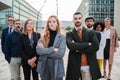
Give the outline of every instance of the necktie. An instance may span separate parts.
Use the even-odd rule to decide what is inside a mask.
[[[82,29],[80,27],[77,31],[80,38],[81,41],[82,39]]]
[[[13,32],[12,31],[12,28],[11,27],[9,33]]]

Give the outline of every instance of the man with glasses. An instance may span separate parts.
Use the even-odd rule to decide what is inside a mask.
[[[18,40],[21,33],[21,22],[18,18],[16,21],[15,19],[13,23],[14,25],[14,31],[6,36],[5,43],[5,52],[4,50],[5,57],[9,64],[10,71],[11,75],[11,80],[21,80],[20,75],[20,71],[21,59],[18,52]]]
[[[7,20],[8,26],[8,27],[3,29],[2,32],[1,43],[2,51],[4,54],[5,48],[4,49],[5,44],[5,40],[6,36],[12,32],[13,32],[14,27],[13,26],[14,17],[13,16],[9,16]]]

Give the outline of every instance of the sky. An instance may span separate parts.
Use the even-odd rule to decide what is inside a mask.
[[[59,20],[66,21],[71,21],[72,20],[72,16],[74,13],[74,11],[75,13],[78,8],[81,2],[81,0],[58,0],[58,15]],[[47,20],[50,15],[57,15],[57,11],[56,2],[57,0],[46,0],[46,1],[45,5],[44,3],[45,0],[24,0],[26,1],[37,10],[39,11],[41,9],[40,13],[42,14],[42,20],[45,21]],[[42,6],[43,4],[44,4],[43,8]],[[40,8],[42,7],[42,9]]]

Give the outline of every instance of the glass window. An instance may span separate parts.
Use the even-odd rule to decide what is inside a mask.
[[[4,14],[0,14],[0,18],[6,18],[6,15]]]
[[[0,24],[6,24],[6,20],[4,19],[0,19]]]

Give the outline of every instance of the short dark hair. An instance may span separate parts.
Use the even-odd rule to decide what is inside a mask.
[[[95,21],[93,17],[89,16],[91,17],[87,17],[85,20],[85,22],[90,19],[93,19],[91,20]]]
[[[103,31],[105,27],[105,24],[102,22],[95,22],[93,26],[93,30],[96,30],[97,26],[100,25],[102,29],[100,30]]]
[[[81,12],[76,12],[72,15],[78,15],[79,14],[83,16]]]
[[[16,19],[16,21],[15,19],[13,23],[15,23],[17,21],[22,21],[20,19]]]

